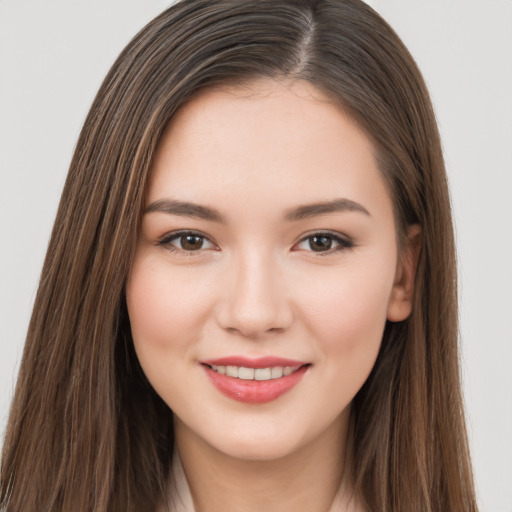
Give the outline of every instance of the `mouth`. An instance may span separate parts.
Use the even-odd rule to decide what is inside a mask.
[[[240,366],[211,365],[210,368],[217,373],[222,375],[226,375],[229,377],[245,380],[267,381],[281,378],[284,376],[289,376],[300,368],[296,366],[294,367],[290,366],[280,367],[281,366],[262,368],[251,368]]]
[[[229,358],[224,360],[205,361],[201,363],[211,383],[224,395],[234,400],[253,404],[270,402],[280,397],[295,387],[300,381],[311,365],[310,363],[272,358],[262,358],[258,360],[250,360],[238,358]]]

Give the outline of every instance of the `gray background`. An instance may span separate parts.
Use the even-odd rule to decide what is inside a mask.
[[[483,512],[512,512],[512,110],[512,0],[368,0],[398,31],[418,62],[430,87],[442,133],[456,221],[460,275],[462,362],[470,435],[479,499]],[[0,0],[0,434],[4,431],[10,401],[37,282],[64,179],[78,133],[97,88],[118,53],[139,28],[171,3],[161,0],[44,0]]]

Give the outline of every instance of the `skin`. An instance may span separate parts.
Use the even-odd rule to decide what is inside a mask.
[[[359,510],[356,501],[348,499],[350,487],[343,474],[345,458],[351,447],[347,435],[351,401],[370,373],[378,353],[386,320],[401,321],[410,314],[415,261],[412,242],[398,254],[392,201],[376,163],[372,143],[350,118],[307,82],[260,81],[244,87],[209,90],[192,99],[174,117],[160,141],[151,172],[145,207],[166,199],[187,201],[219,210],[226,223],[157,211],[145,211],[139,244],[127,286],[127,301],[136,352],[149,381],[175,414],[176,443],[197,510],[204,512],[305,510],[312,512],[328,510],[339,488],[344,510]],[[301,381],[283,396],[265,404],[248,404],[225,397],[210,382],[200,361],[234,354],[252,358],[270,355],[308,362],[310,366]],[[288,210],[302,205],[340,198],[357,203],[362,209],[331,212],[291,221],[283,219]],[[160,243],[168,234],[181,230],[193,230],[203,235],[188,253],[183,238]],[[345,241],[327,240],[333,245],[319,248],[311,236],[328,231]],[[418,228],[409,230],[409,239],[417,238]]]

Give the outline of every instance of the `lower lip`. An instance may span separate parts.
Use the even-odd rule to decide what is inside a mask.
[[[220,374],[211,369],[209,366],[203,365],[204,368],[210,380],[217,389],[227,397],[241,402],[258,404],[273,401],[289,391],[298,384],[301,379],[308,369],[309,365],[303,366],[290,375],[275,379],[265,381],[247,380],[240,379]]]

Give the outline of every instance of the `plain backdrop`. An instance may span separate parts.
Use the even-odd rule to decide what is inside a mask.
[[[460,269],[462,363],[470,436],[479,501],[483,512],[512,512],[512,0],[369,0],[370,4],[386,18],[403,39],[420,66],[429,85],[441,129],[453,199]],[[79,130],[96,91],[115,57],[139,28],[171,3],[160,0],[0,0],[0,433],[2,437],[38,279],[63,183]]]

